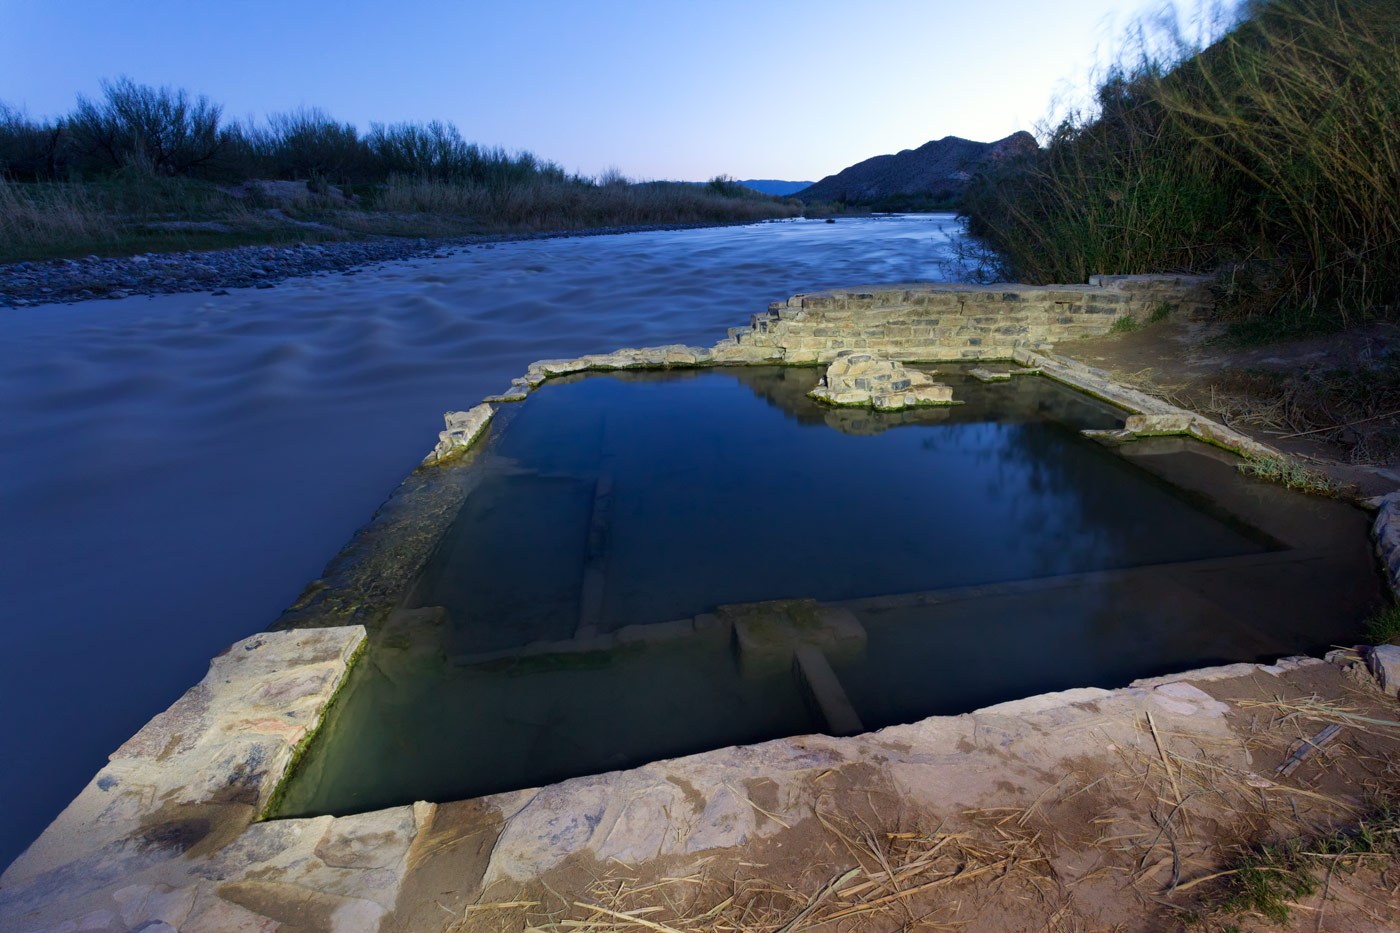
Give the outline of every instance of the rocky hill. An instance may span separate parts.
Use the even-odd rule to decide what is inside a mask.
[[[794,195],[805,202],[820,201],[843,201],[851,203],[872,204],[893,199],[926,199],[932,201],[947,201],[955,197],[978,167],[986,161],[1008,158],[1034,151],[1037,145],[1033,136],[1024,130],[994,142],[984,143],[951,136],[929,142],[918,148],[870,158],[824,178]]]
[[[767,179],[746,179],[739,181],[741,185],[763,193],[782,196],[792,195],[812,185],[811,181],[794,181]]]

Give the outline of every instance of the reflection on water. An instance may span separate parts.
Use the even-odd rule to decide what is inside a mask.
[[[1233,502],[1250,485],[1229,466],[1190,450],[1134,460],[1081,437],[1078,429],[1119,426],[1117,410],[1037,376],[987,386],[943,368],[963,405],[899,414],[831,410],[806,399],[817,369],[747,368],[727,371],[579,376],[548,386],[512,411],[477,468],[485,472],[417,590],[423,607],[382,632],[294,782],[286,813],[343,812],[417,799],[451,799],[542,783],[724,745],[827,728],[795,683],[790,650],[765,667],[737,657],[730,604],[807,598],[849,614],[859,638],[837,651],[819,609],[773,609],[759,629],[814,620],[801,638],[820,642],[867,729],[1071,685],[1122,684],[1135,677],[1212,661],[1255,659],[1316,647],[1349,632],[1377,592],[1359,513],[1331,502],[1321,512],[1297,495]],[[1290,592],[1303,564],[1351,581],[1350,596],[1324,609]],[[1253,575],[1279,599],[1256,598],[1260,611],[1228,603],[1232,582]],[[1299,551],[1299,539],[1329,541],[1328,548]]]

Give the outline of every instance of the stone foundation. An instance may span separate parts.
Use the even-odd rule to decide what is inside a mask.
[[[1016,284],[980,286],[936,283],[795,295],[786,302],[771,304],[767,313],[754,316],[748,329],[730,329],[731,344],[716,346],[714,353],[721,362],[744,355],[743,350],[758,351],[752,355],[791,364],[829,362],[843,350],[878,351],[896,361],[925,361],[1009,358],[1015,348],[1049,346],[1061,341],[1107,334],[1117,321],[1130,317],[1143,322],[1160,309],[1196,315],[1213,304],[1207,276],[1094,276],[1088,285],[1029,286]]]

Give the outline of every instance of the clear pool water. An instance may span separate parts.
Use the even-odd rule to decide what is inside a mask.
[[[860,638],[823,656],[864,729],[1072,686],[1123,684],[1136,677],[1223,661],[1270,659],[1351,638],[1379,593],[1360,511],[1247,480],[1218,451],[1171,438],[1108,449],[1078,431],[1122,425],[1117,409],[1035,375],[993,385],[945,371],[963,405],[896,414],[823,408],[805,397],[819,375],[815,369],[746,368],[664,373],[592,374],[554,382],[502,413],[474,467],[482,476],[416,590],[418,611],[379,633],[290,787],[284,813],[349,812],[421,799],[450,800],[534,785],[726,745],[830,728],[792,663],[754,665],[722,606],[799,599],[849,621]]]

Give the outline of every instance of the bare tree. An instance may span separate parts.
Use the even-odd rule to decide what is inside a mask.
[[[218,153],[223,141],[218,127],[222,109],[202,95],[193,99],[182,89],[158,88],[137,84],[127,76],[113,81],[102,81],[103,101],[93,101],[81,96],[70,120],[70,131],[82,150],[120,167],[130,164],[144,165],[155,171],[168,174],[180,174],[208,162]]]

